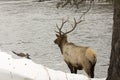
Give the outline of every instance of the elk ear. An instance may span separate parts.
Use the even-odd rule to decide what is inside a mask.
[[[60,35],[56,34],[57,37],[60,37],[58,36]]]

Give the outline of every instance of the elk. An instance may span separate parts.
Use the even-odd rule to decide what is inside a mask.
[[[76,21],[75,17],[74,20],[74,24],[72,24],[72,29],[66,32],[63,32],[62,29],[64,25],[64,24],[68,22],[68,20],[64,21],[62,19],[62,22],[61,27],[58,27],[57,23],[56,26],[58,30],[56,35],[57,39],[54,40],[54,43],[57,44],[60,49],[61,52],[63,56],[64,60],[69,68],[71,72],[71,73],[75,73],[76,75],[78,69],[79,70],[83,70],[87,73],[89,77],[93,78],[94,76],[94,68],[97,60],[96,58],[96,54],[94,50],[92,48],[84,46],[80,46],[73,44],[75,43],[69,42],[68,42],[67,38],[67,34],[70,33],[75,30],[76,26],[80,23],[82,22],[82,20],[78,21]]]

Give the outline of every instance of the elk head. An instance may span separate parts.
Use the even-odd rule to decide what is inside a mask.
[[[62,18],[62,23],[60,29],[56,23],[56,26],[58,30],[59,31],[56,31],[57,34],[56,35],[57,39],[55,39],[54,43],[58,45],[59,46],[60,46],[67,42],[67,34],[71,32],[76,28],[77,24],[78,24],[83,21],[81,20],[77,22],[75,18],[74,19],[74,24],[71,24],[72,28],[72,29],[66,32],[63,32],[62,29],[64,25],[64,24],[68,22],[68,20],[64,21]]]

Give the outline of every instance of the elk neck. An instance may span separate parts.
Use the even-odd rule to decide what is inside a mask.
[[[59,47],[61,51],[62,55],[63,53],[63,48],[66,43],[68,43],[67,39],[62,39],[60,42]]]

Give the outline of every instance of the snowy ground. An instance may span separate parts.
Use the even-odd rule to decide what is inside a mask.
[[[78,17],[81,13],[82,9],[76,10],[78,9],[72,8],[67,8],[70,7],[56,9],[55,4],[57,3],[51,2],[40,2],[42,3],[27,1],[28,2],[22,0],[18,1],[6,0],[0,0],[0,48],[5,51],[13,51],[11,50],[18,52],[26,52],[30,54],[33,61],[44,65],[50,68],[67,72],[69,72],[69,70],[63,59],[59,49],[53,42],[55,38],[55,32],[54,32],[56,29],[55,24],[58,23],[60,24],[62,18],[67,18],[68,16],[71,21],[74,17]],[[98,5],[94,5],[92,9],[90,11],[85,17],[85,21],[80,24],[74,32],[68,35],[69,39],[69,41],[73,42],[79,45],[84,45],[92,47],[96,51],[98,60],[95,69],[95,77],[106,77],[109,62],[110,52],[111,37],[112,29],[112,17],[113,13],[112,8],[110,5],[106,4],[100,4]],[[80,72],[78,73],[82,73],[84,72]]]
[[[0,79],[3,80],[105,80],[105,78],[97,78],[91,79],[84,75],[78,74],[73,74],[67,73],[60,71],[56,70],[56,71],[52,69],[48,68],[47,67],[40,64],[37,64],[35,63],[31,60],[23,58],[21,59],[15,59],[10,55],[9,55],[5,52],[1,52],[0,50],[0,64],[1,62],[0,67]]]

